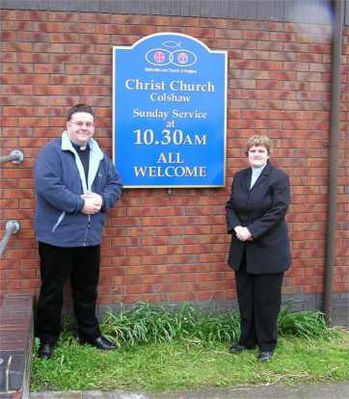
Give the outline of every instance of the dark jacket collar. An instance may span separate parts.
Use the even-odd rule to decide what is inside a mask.
[[[269,160],[266,165],[263,169],[260,175],[256,181],[254,185],[251,190],[252,190],[257,186],[263,182],[269,175],[271,172],[273,168],[273,165],[272,165]],[[246,169],[246,176],[245,181],[246,189],[249,190],[250,190],[250,185],[251,181],[252,171],[251,167],[250,167]]]

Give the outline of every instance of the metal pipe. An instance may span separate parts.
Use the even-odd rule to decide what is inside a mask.
[[[5,229],[5,233],[0,243],[0,257],[1,257],[7,245],[12,234],[16,234],[18,233],[20,229],[20,225],[18,221],[14,220],[9,220],[6,224]]]
[[[0,163],[2,163],[10,161],[15,164],[19,164],[23,162],[24,156],[23,152],[17,149],[13,149],[10,154],[6,156],[0,156]]]
[[[337,189],[338,175],[339,142],[339,135],[341,88],[341,64],[342,42],[342,37],[344,17],[344,2],[341,0],[333,0],[334,11],[335,15],[333,27],[332,64],[331,99],[330,132],[329,142],[328,169],[328,192],[327,215],[326,249],[325,264],[324,289],[324,304],[323,302],[324,313],[328,324],[332,326],[333,300],[333,280],[335,260],[335,254],[336,212]]]
[[[5,371],[5,392],[9,392],[10,384],[10,378],[9,380],[10,374],[10,369],[12,361],[12,354],[8,359]]]

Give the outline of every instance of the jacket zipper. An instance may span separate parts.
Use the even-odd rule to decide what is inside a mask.
[[[88,215],[88,221],[87,228],[86,232],[83,246],[86,246],[87,237],[91,226],[91,215]]]

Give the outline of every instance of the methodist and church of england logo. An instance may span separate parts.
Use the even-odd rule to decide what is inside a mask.
[[[162,48],[154,48],[147,51],[145,55],[145,60],[150,64],[156,66],[162,66],[173,65],[179,67],[188,67],[194,65],[197,61],[197,57],[195,53],[189,50],[183,49],[181,47],[181,43],[174,41],[167,41],[162,44]]]

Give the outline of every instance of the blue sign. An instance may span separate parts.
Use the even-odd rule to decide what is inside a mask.
[[[212,51],[200,41],[187,35],[175,33],[160,33],[143,38],[131,47],[113,46],[113,156],[116,168],[119,171],[125,187],[219,187],[225,185],[226,117],[226,95],[227,55],[225,51]]]

